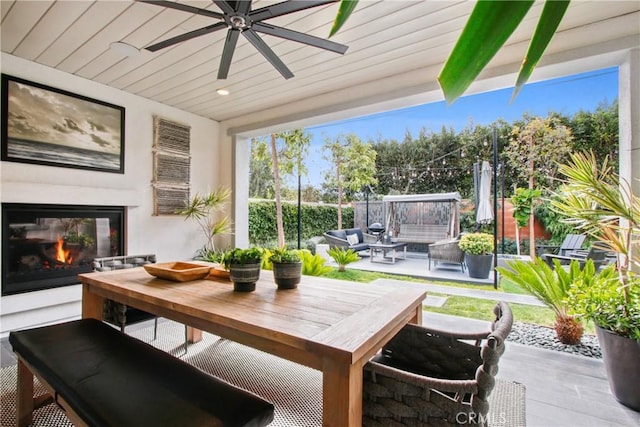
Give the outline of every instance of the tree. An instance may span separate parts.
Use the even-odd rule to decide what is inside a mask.
[[[573,146],[575,151],[593,152],[598,159],[603,159],[607,156],[610,160],[610,166],[617,171],[619,156],[618,151],[619,147],[618,143],[619,137],[618,114],[618,104],[615,100],[611,105],[604,102],[599,104],[595,111],[592,112],[580,110],[567,120],[567,124],[572,130],[574,138]]]
[[[295,129],[295,130],[283,132],[271,135],[271,152],[274,183],[274,190],[276,202],[276,217],[278,240],[278,246],[283,247],[285,243],[281,197],[281,174],[288,175],[295,173],[299,176],[307,174],[307,170],[304,164],[304,160],[307,154],[312,134],[307,133],[302,129]],[[279,139],[284,143],[278,148],[277,140]]]
[[[324,149],[330,152],[325,158],[332,161],[333,169],[325,175],[329,186],[337,187],[338,219],[338,229],[342,229],[342,209],[343,195],[345,191],[356,192],[360,191],[368,185],[377,185],[375,161],[376,161],[376,152],[370,144],[363,143],[355,134],[350,134],[345,136],[340,135],[335,140],[325,139]]]
[[[527,182],[527,187],[532,193],[537,185],[552,188],[557,185],[555,178],[558,174],[558,165],[567,159],[571,150],[572,135],[570,129],[565,126],[556,118],[549,117],[545,119],[535,118],[529,121],[524,127],[514,126],[509,144],[505,151],[512,171],[520,182]],[[535,257],[534,209],[530,209],[529,221],[530,254],[532,258]]]
[[[265,138],[257,138],[252,140],[251,145],[250,167],[249,188],[249,195],[253,198],[259,198],[270,199],[274,197],[274,182],[272,160]]]

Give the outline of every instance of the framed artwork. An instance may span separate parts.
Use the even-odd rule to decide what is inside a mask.
[[[2,114],[1,159],[6,161],[26,163],[118,173],[124,174],[124,135],[125,109],[119,106],[7,75],[3,74],[1,78],[2,92]]]

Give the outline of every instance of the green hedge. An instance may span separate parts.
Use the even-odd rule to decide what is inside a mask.
[[[249,239],[251,244],[262,245],[277,241],[276,216],[275,201],[249,201]],[[301,207],[301,240],[304,241],[316,236],[320,236],[328,230],[337,229],[337,210],[336,206],[312,205],[303,205]],[[289,203],[283,203],[283,222],[285,233],[285,239],[288,243],[297,242],[297,204]],[[354,221],[354,209],[350,207],[343,207],[342,212],[343,219],[342,224],[343,228],[353,227]]]

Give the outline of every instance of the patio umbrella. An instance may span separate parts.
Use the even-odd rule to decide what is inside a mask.
[[[490,223],[493,219],[493,213],[491,207],[491,183],[492,177],[491,166],[487,161],[483,161],[480,178],[480,187],[479,202],[477,210],[476,219],[476,223]]]

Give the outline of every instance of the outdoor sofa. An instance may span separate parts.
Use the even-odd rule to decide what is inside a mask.
[[[356,252],[369,250],[369,244],[377,241],[376,236],[364,233],[361,228],[358,227],[352,228],[337,230],[330,230],[322,234],[331,248],[336,247],[346,249],[351,249]]]

